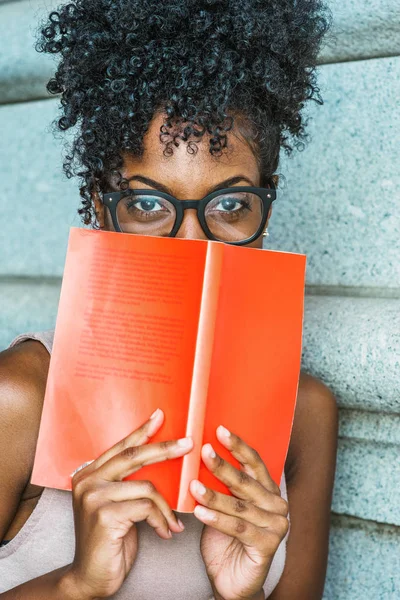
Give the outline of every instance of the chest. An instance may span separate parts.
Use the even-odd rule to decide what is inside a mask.
[[[207,600],[212,599],[212,592],[200,551],[200,542],[203,525],[191,514],[180,513],[179,516],[184,523],[185,529],[182,533],[174,535],[171,540],[162,540],[146,522],[137,523],[139,548],[136,560],[126,580],[118,592],[113,596],[114,600],[186,600],[190,599]],[[0,548],[0,593],[8,590],[36,577],[70,563],[74,559],[75,541],[72,496],[70,492],[45,488],[40,498],[28,519],[23,526],[7,545]],[[264,589],[268,597],[279,580],[284,569],[286,541],[284,539],[275,555]]]
[[[75,536],[71,493],[63,491],[45,488],[42,495],[30,502],[22,501],[12,526],[19,531],[10,540],[8,544],[0,548],[0,593],[12,588],[23,582],[34,578],[72,562],[75,548]],[[118,593],[114,596],[115,600],[169,598],[176,600],[186,600],[192,598],[207,600],[212,596],[211,588],[200,553],[200,540],[203,525],[191,514],[179,514],[186,527],[183,533],[172,536],[172,540],[161,540],[147,523],[143,522],[137,524],[139,548],[136,560],[127,578]]]

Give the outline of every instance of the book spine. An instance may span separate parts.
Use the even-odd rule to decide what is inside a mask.
[[[189,490],[190,481],[198,477],[201,455],[209,378],[213,348],[214,336],[219,294],[221,270],[223,257],[223,243],[208,242],[205,266],[196,345],[186,431],[186,436],[191,436],[194,443],[193,450],[183,458],[179,493],[178,498],[177,510],[181,512],[193,512],[196,503]]]

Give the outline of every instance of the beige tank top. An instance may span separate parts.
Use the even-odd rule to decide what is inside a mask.
[[[112,598],[118,600],[211,600],[213,595],[200,552],[200,538],[203,525],[191,514],[178,513],[185,526],[185,530],[168,541],[160,539],[146,522],[137,523],[138,539],[138,554],[132,569],[120,589]],[[75,540],[71,492],[45,488],[35,508],[25,524],[15,537],[5,545],[0,547],[0,592],[4,592],[32,579],[72,562],[74,555]],[[270,596],[281,577],[284,568],[288,533],[275,554],[264,588],[266,597]],[[10,347],[27,339],[35,339],[41,342],[51,354],[54,330],[44,332],[23,334],[14,339]],[[283,473],[280,487],[282,495],[287,500],[285,475]]]

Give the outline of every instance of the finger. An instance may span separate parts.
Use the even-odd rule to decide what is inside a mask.
[[[232,454],[241,464],[245,472],[258,481],[267,489],[273,493],[281,495],[280,487],[273,481],[265,464],[256,450],[248,445],[239,437],[221,425],[216,430],[218,439]]]
[[[96,477],[108,481],[120,481],[129,475],[135,473],[143,466],[180,457],[189,452],[193,447],[193,440],[189,437],[178,440],[165,441],[155,444],[149,444],[142,446],[138,446],[128,447],[101,466],[96,472]]]
[[[85,463],[73,472],[71,476],[75,482],[80,480],[81,476],[83,476],[93,472],[113,457],[123,451],[125,448],[132,447],[147,443],[152,436],[158,431],[164,420],[164,414],[162,410],[158,408],[143,425],[121,440],[102,454],[95,460]],[[79,472],[79,476],[75,475]]]
[[[107,531],[111,531],[117,540],[124,537],[132,524],[145,520],[156,532],[162,539],[169,539],[172,535],[169,529],[167,521],[159,508],[155,505],[151,499],[145,498],[144,499],[130,500],[120,502],[104,504],[97,512],[97,519],[101,526]]]
[[[130,500],[145,499],[150,499],[158,508],[166,520],[170,529],[176,532],[181,532],[184,528],[183,524],[176,516],[163,496],[157,490],[152,481],[128,481],[112,483],[108,483],[96,488],[89,489],[82,494],[82,502],[86,507],[90,513],[97,507],[101,506],[110,502],[121,502]]]
[[[288,513],[288,505],[286,501],[274,494],[268,493],[267,500],[262,506],[256,505],[252,502],[247,501],[233,496],[229,496],[206,487],[199,480],[192,480],[190,484],[190,491],[197,502],[209,508],[228,515],[234,516],[238,516],[257,526],[264,527],[270,527],[275,515],[287,517]]]
[[[239,470],[218,455],[210,444],[205,444],[202,448],[201,453],[202,459],[207,468],[221,481],[229,488],[233,495],[239,498],[250,501],[259,506],[263,506],[268,500],[268,495],[272,493],[243,470]]]
[[[164,414],[161,409],[157,409],[143,425],[121,440],[105,452],[97,459],[93,465],[94,468],[98,468],[106,462],[127,448],[146,444],[149,440],[158,430],[161,426],[164,420]]]
[[[266,555],[273,556],[280,543],[285,536],[285,529],[283,529],[283,521],[280,526],[281,530],[264,528],[258,527],[239,517],[230,516],[197,504],[194,510],[195,516],[202,522],[231,537],[235,538],[248,548],[257,549],[261,555]]]

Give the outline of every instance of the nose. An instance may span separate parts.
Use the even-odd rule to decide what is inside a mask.
[[[177,238],[194,239],[200,239],[204,240],[208,239],[201,226],[197,216],[197,211],[191,208],[184,211],[184,217],[180,227],[176,235]]]

